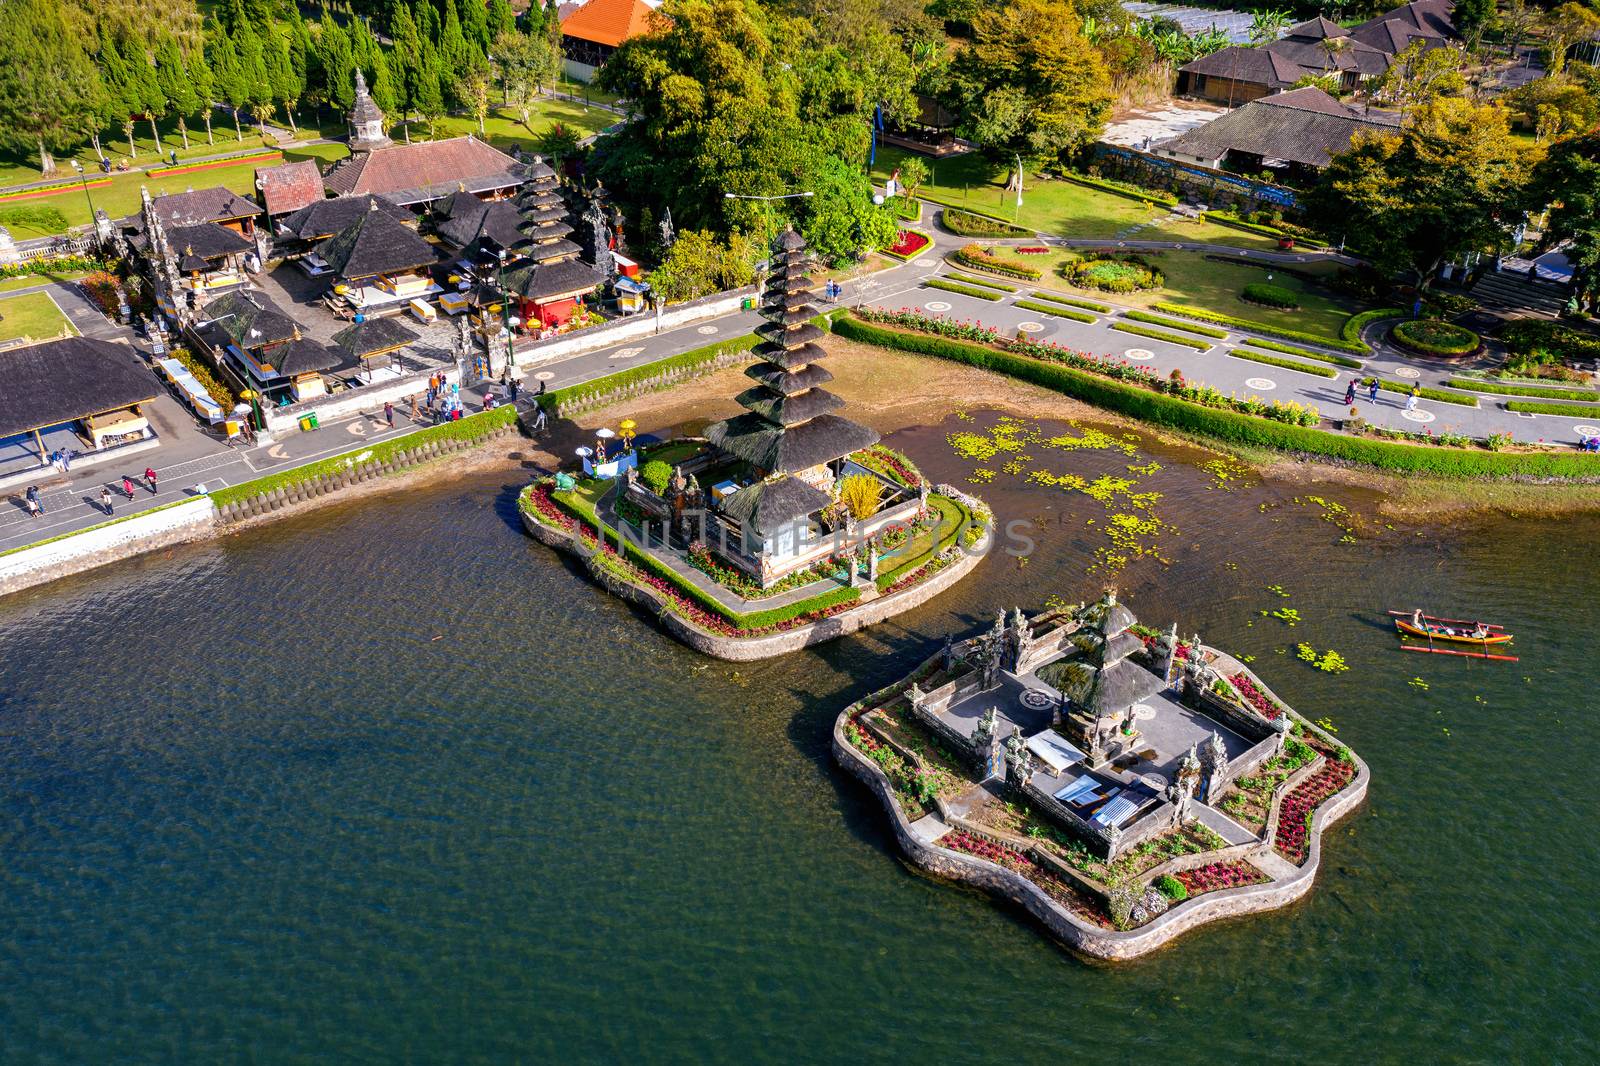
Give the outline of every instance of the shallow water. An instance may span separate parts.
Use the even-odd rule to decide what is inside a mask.
[[[1136,491],[1160,491],[1161,562],[1137,558],[1114,578],[1136,613],[1246,655],[1277,692],[1311,717],[1327,716],[1375,773],[1368,803],[1330,833],[1316,891],[1288,910],[1205,928],[1148,959],[1112,967],[1079,961],[985,898],[910,874],[891,854],[881,811],[829,761],[828,733],[839,708],[1010,605],[1095,596],[1112,575],[1088,573],[1108,510],[1098,501],[1003,474],[977,490],[1007,519],[1041,519],[1027,564],[997,554],[951,593],[862,635],[776,661],[733,666],[692,655],[519,531],[512,502],[518,478],[484,476],[331,509],[0,600],[0,1057],[5,1061],[404,1059],[829,1061],[934,1056],[940,1061],[1067,1061],[1066,1056],[1156,1053],[1180,1062],[1276,1052],[1294,1060],[1592,1061],[1600,953],[1587,890],[1600,872],[1595,832],[1596,700],[1582,670],[1595,656],[1597,520],[1500,520],[1417,531],[1367,522],[1353,544],[1297,488],[1216,479],[1191,465],[1201,454],[1146,447],[1138,455],[1032,450],[1034,467],[1091,477],[1155,459]],[[1522,663],[1496,664],[1399,653],[1381,611],[1416,605],[1440,614],[1481,612],[1515,631]],[[899,433],[892,439],[940,479],[962,483],[976,464],[953,455],[944,434],[990,426],[985,419]],[[1297,641],[1340,651],[1352,669],[1325,676],[1293,656]],[[1331,488],[1322,494],[1370,517],[1373,499]],[[1257,613],[1288,605],[1301,612],[1295,628]]]

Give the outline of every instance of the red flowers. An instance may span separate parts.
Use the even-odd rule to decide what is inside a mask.
[[[1191,897],[1208,892],[1259,884],[1270,879],[1254,865],[1242,860],[1232,862],[1214,863],[1172,875],[1184,885]]]
[[[1036,865],[1019,852],[972,833],[954,829],[939,841],[942,846],[980,858],[1019,872],[1030,873]]]
[[[1298,865],[1304,863],[1308,854],[1310,836],[1309,831],[1312,812],[1328,798],[1344,788],[1355,776],[1354,764],[1329,757],[1322,769],[1284,797],[1280,807],[1278,823],[1273,842],[1275,849],[1286,858]]]
[[[1239,673],[1229,678],[1237,691],[1266,719],[1273,720],[1282,716],[1284,712],[1282,707],[1269,697],[1265,695],[1247,674]]]
[[[912,230],[900,230],[894,244],[888,249],[892,254],[902,257],[908,257],[920,251],[930,243],[930,239],[922,233]]]
[[[1026,247],[1019,247],[1014,250],[1020,254],[1046,254],[1051,250],[1047,247],[1043,246],[1030,246]]]

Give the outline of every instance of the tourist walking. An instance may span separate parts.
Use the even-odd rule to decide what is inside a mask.
[[[153,468],[148,467],[144,473],[144,478],[149,492],[153,495],[157,493],[157,474]]]
[[[68,473],[70,469],[71,460],[75,457],[75,450],[71,449],[64,449],[61,453],[61,469],[62,473]]]
[[[107,516],[113,515],[112,495],[109,487],[103,487],[100,496],[101,506]]]
[[[394,429],[394,406],[391,401],[386,401],[384,405],[384,413],[388,428]]]
[[[1369,401],[1375,404],[1377,403],[1380,386],[1379,379],[1375,376],[1369,381]]]
[[[123,494],[130,502],[134,497],[134,487],[132,479],[125,474],[122,479],[122,488]]]
[[[537,412],[534,425],[534,431],[539,432],[544,430],[547,418],[545,410],[541,405],[535,408]]]
[[[1418,400],[1420,395],[1420,385],[1414,384],[1411,389],[1408,396],[1405,409],[1409,412],[1416,409]]]
[[[486,412],[492,410],[495,405],[495,395],[493,389],[489,388],[485,392],[482,406],[482,410]]]
[[[45,513],[37,486],[31,486],[26,490],[25,499],[27,508],[31,516],[36,518],[41,516]]]
[[[412,423],[416,423],[419,419],[418,414],[418,398],[415,393],[409,397],[408,417]]]
[[[1345,396],[1344,403],[1347,407],[1355,405],[1356,382],[1356,378],[1352,377],[1347,385],[1347,390]]]

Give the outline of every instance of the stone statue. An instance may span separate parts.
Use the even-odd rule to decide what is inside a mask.
[[[870,582],[876,583],[879,569],[879,558],[876,542],[870,542],[867,546],[867,577]]]
[[[920,710],[926,695],[914,681],[906,691],[905,696],[909,705],[914,709]]]
[[[1027,781],[1032,772],[1032,757],[1020,732],[1012,732],[1004,742],[1005,759],[1012,779],[1019,784]]]
[[[1221,790],[1228,760],[1226,748],[1218,734],[1214,731],[1212,737],[1204,746],[1199,757],[1205,771],[1205,781],[1203,797],[1208,801],[1216,796]]]
[[[659,224],[661,246],[664,251],[669,250],[675,242],[675,232],[669,207],[664,208],[662,220]]]
[[[981,747],[993,739],[998,728],[998,709],[992,706],[980,716],[972,737],[974,743]]]
[[[1033,637],[1031,627],[1019,608],[1013,607],[1006,633],[1007,652],[1006,657],[1009,669],[1013,672],[1021,672],[1023,660]]]
[[[465,359],[472,350],[471,328],[468,316],[462,315],[456,319],[457,331],[456,354],[460,359]]]
[[[955,660],[954,644],[953,639],[947,636],[944,645],[942,655],[942,665],[944,672],[948,674],[952,671]]]

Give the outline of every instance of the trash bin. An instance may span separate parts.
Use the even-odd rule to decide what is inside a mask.
[[[309,421],[309,429],[316,430],[320,428],[319,419],[317,413],[313,411],[308,413],[306,417]]]
[[[742,310],[748,311],[755,310],[758,302],[754,296],[748,296],[742,299],[741,306]]]
[[[313,427],[312,421],[310,415],[303,415],[298,420],[300,430],[304,432],[309,432]]]

